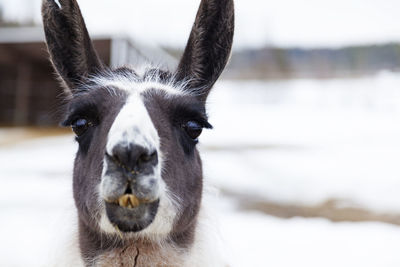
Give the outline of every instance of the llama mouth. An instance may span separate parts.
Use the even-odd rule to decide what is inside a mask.
[[[142,230],[152,223],[154,219],[158,209],[159,203],[159,199],[152,201],[144,200],[140,200],[131,194],[126,194],[122,196],[115,202],[105,202],[106,212],[108,218],[113,225],[119,230],[123,232],[137,232]]]
[[[117,204],[122,207],[126,208],[130,208],[130,209],[138,207],[139,205],[149,203],[154,202],[154,199],[153,201],[146,199],[138,199],[135,195],[131,194],[125,194],[120,197],[119,197],[117,201],[115,201],[115,204]]]

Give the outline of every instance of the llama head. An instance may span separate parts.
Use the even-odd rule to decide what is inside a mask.
[[[52,63],[60,78],[68,95],[67,115],[63,125],[72,127],[79,145],[74,167],[73,190],[81,226],[94,233],[122,234],[122,238],[131,236],[185,238],[184,233],[193,229],[200,206],[202,187],[202,167],[196,144],[203,128],[211,128],[206,116],[205,103],[208,94],[226,65],[231,49],[234,21],[232,0],[203,0],[201,4],[184,53],[176,71],[170,72],[147,66],[142,72],[125,67],[112,70],[102,64],[91,42],[76,0],[43,0],[42,12],[46,39]]]

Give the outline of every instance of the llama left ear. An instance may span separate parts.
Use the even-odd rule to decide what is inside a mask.
[[[188,81],[188,89],[196,93],[201,101],[205,102],[212,87],[222,72],[229,58],[233,41],[234,27],[234,7],[233,0],[202,0],[187,44],[177,70],[176,76],[179,81]]]
[[[60,0],[56,2],[55,0],[43,0],[42,5],[42,14],[46,41],[52,64],[62,80],[68,92],[73,94],[77,92],[79,87],[89,77],[102,70],[104,66],[97,55],[90,38],[83,18],[80,9],[76,0]]]

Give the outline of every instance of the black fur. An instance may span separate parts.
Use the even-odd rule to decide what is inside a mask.
[[[48,48],[53,65],[67,88],[73,92],[84,83],[89,76],[95,74],[104,69],[103,65],[97,55],[88,33],[78,5],[76,0],[60,0],[61,8],[52,0],[43,0],[42,10],[44,29]]]
[[[199,94],[199,99],[204,103],[212,87],[224,69],[230,55],[233,40],[234,28],[234,7],[233,0],[203,0],[200,5],[187,45],[177,70],[177,77],[181,80],[189,80],[189,88]]]

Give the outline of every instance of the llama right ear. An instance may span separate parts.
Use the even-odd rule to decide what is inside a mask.
[[[224,69],[230,55],[232,45],[234,29],[234,7],[233,0],[202,0],[186,47],[178,67],[176,75],[178,81],[186,81],[190,90],[196,93],[201,101],[205,101],[212,87]]]
[[[42,7],[42,14],[46,41],[52,64],[63,81],[65,86],[73,93],[77,91],[79,86],[90,76],[100,71],[104,68],[95,50],[91,41],[78,5],[76,0],[59,0],[60,7],[54,0],[43,0]]]

